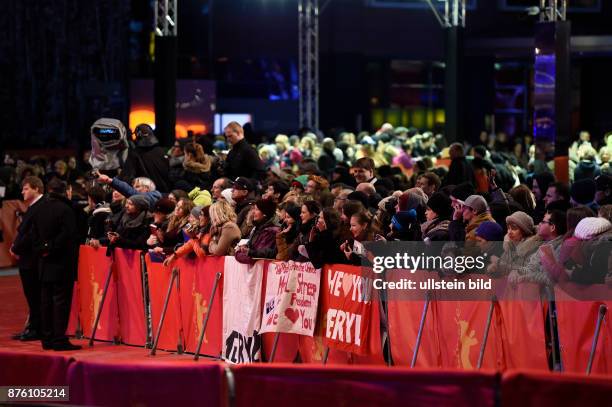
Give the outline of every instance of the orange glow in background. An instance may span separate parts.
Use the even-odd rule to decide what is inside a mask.
[[[136,107],[129,113],[129,126],[132,130],[139,124],[145,123],[150,125],[153,128],[155,128],[155,112],[149,107]],[[177,121],[175,128],[176,138],[179,139],[188,137],[188,131],[191,131],[195,134],[204,134],[207,130],[207,126],[203,123],[185,123]]]

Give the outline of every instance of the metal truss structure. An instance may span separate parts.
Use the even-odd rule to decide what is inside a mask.
[[[299,121],[300,127],[306,127],[316,131],[319,127],[319,20],[319,11],[318,0],[298,0],[298,4],[299,68]]]
[[[154,17],[155,21],[155,35],[161,37],[177,37],[177,0],[156,0],[155,3]]]

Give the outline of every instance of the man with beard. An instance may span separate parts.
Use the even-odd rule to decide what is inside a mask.
[[[47,186],[49,194],[44,206],[44,210],[37,211],[32,218],[33,248],[39,262],[39,273],[41,285],[40,301],[41,307],[41,338],[43,350],[52,349],[57,351],[76,350],[82,347],[70,343],[65,333],[68,324],[72,295],[73,284],[76,276],[78,253],[78,243],[75,238],[76,232],[76,221],[74,212],[66,196],[66,183],[57,179],[52,179]]]

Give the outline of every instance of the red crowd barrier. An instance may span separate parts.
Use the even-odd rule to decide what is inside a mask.
[[[515,287],[505,287],[504,301],[442,301],[432,297],[427,308],[418,355],[415,367],[475,369],[481,359],[481,367],[502,371],[515,368],[548,369],[545,330],[545,304],[537,300],[522,300],[522,298],[539,298],[539,286],[523,284]],[[361,268],[352,266],[334,265],[324,267],[321,278],[318,314],[313,337],[284,333],[279,333],[274,362],[294,362],[298,356],[303,363],[321,363],[336,364],[384,365],[385,361],[382,353],[380,303],[364,291],[370,282],[361,279]],[[120,336],[125,343],[144,346],[147,336],[144,296],[140,268],[140,251],[115,250],[114,265],[103,249],[97,250],[83,246],[80,251],[78,288],[75,292],[76,310],[85,336],[90,337],[106,279],[112,265],[113,273],[96,335],[96,339],[111,340]],[[222,257],[208,257],[201,259],[179,259],[174,265],[179,271],[170,295],[163,328],[158,339],[158,348],[195,352],[207,312],[209,317],[200,354],[219,358],[223,347],[223,278],[219,282],[213,304],[209,304],[216,272],[223,273],[226,259]],[[559,286],[556,293],[559,332],[563,367],[568,371],[584,372],[591,347],[598,308],[604,301],[574,301],[583,298],[597,298],[580,288],[581,296],[570,296]],[[394,365],[411,366],[425,302],[419,299],[412,301],[391,301],[386,302],[389,339]],[[152,261],[147,254],[145,263],[148,274],[152,330],[156,335],[171,276],[172,270]],[[612,326],[607,315],[603,322],[592,370],[596,373],[610,373],[612,365]],[[262,337],[263,360],[270,360],[276,333],[264,333]],[[481,356],[481,351],[490,310],[493,305],[486,346]],[[602,287],[591,286],[588,290],[602,291]],[[267,280],[267,262],[262,279]],[[263,299],[266,287],[265,282],[261,287]],[[73,317],[71,328],[76,325]]]

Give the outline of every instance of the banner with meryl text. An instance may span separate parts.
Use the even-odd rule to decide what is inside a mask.
[[[261,337],[258,331],[261,325],[261,297],[264,261],[261,260],[252,265],[238,263],[234,257],[226,257],[224,267],[223,302],[223,359],[230,363],[248,363],[261,361]]]
[[[324,267],[324,281],[326,286],[322,294],[322,317],[324,344],[335,349],[358,354],[369,354],[369,346],[370,324],[372,312],[372,279],[363,276],[362,267],[336,264]]]
[[[288,262],[272,262],[268,267],[265,300],[262,321],[261,333],[272,332],[292,333],[309,336],[313,335],[317,312],[321,271],[314,268],[311,263],[301,263],[290,261]]]

